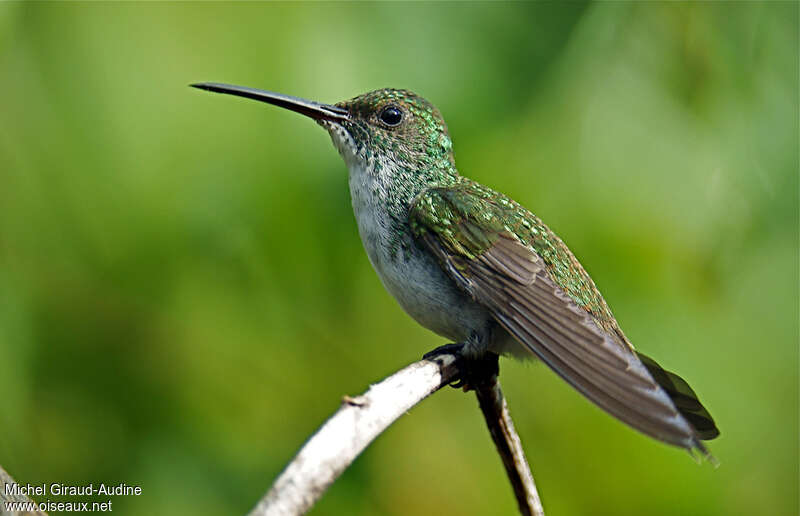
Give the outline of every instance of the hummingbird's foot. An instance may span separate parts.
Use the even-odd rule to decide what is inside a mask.
[[[462,343],[451,343],[439,347],[423,355],[423,359],[432,359],[439,355],[450,354],[455,356],[458,369],[461,373],[459,378],[455,381],[448,384],[454,388],[462,388],[465,393],[474,389],[474,386],[487,381],[493,382],[496,378],[499,372],[498,355],[488,352],[478,357],[468,356],[463,353],[465,345]]]
[[[456,357],[456,363],[458,370],[463,372],[465,369],[464,365],[465,359],[463,354],[464,344],[462,343],[451,343],[440,346],[429,352],[423,355],[423,359],[428,360],[432,360],[441,355],[449,354]],[[454,388],[464,387],[466,385],[463,378],[459,378],[455,381],[450,383],[449,385]]]
[[[423,355],[423,359],[429,360],[439,355],[446,354],[451,354],[461,358],[464,345],[463,343],[451,343],[444,345],[440,346],[429,352]]]

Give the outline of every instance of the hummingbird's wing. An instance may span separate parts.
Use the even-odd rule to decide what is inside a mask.
[[[436,255],[443,267],[456,283],[490,311],[502,327],[586,397],[611,414],[641,432],[671,444],[708,453],[699,440],[715,437],[718,433],[711,418],[685,383],[653,362],[648,367],[614,329],[617,322],[604,324],[592,315],[603,311],[598,308],[590,311],[591,295],[582,306],[553,278],[560,278],[562,283],[572,279],[595,291],[594,285],[565,246],[564,250],[580,269],[579,273],[558,271],[570,264],[546,262],[543,256],[551,256],[553,251],[541,242],[557,239],[557,245],[564,246],[537,218],[516,203],[475,183],[466,181],[453,187],[428,188],[416,198],[409,213],[411,227],[416,239]],[[680,395],[685,411],[658,381],[654,371],[664,373],[661,378],[671,382],[673,377],[683,382],[672,390]]]

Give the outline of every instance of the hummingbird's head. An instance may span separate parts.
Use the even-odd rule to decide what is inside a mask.
[[[387,89],[376,90],[333,105],[329,105],[267,91],[216,83],[199,83],[191,86],[206,90],[250,98],[286,108],[313,118],[329,132],[334,144],[350,168],[402,170],[422,172],[426,171],[455,174],[452,146],[446,125],[439,111],[425,99],[407,90]]]
[[[390,161],[399,166],[418,170],[430,168],[453,167],[452,143],[445,123],[438,109],[426,100],[410,91],[393,89],[379,89],[334,105],[347,112],[347,118],[340,120],[319,119],[319,123],[329,131],[334,144],[349,165],[368,165],[375,160],[385,163]]]

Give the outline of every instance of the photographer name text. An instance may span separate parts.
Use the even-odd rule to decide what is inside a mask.
[[[115,484],[107,484],[103,483],[97,484],[92,483],[84,485],[71,485],[57,482],[55,483],[29,484],[5,483],[5,492],[9,495],[15,495],[31,497],[36,496],[92,496],[96,495],[115,496],[136,496],[141,495],[142,491],[141,486],[134,486],[123,483]]]

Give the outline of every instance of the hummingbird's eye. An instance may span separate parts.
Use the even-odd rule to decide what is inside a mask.
[[[392,127],[399,125],[402,120],[403,114],[401,110],[395,106],[386,106],[381,112],[379,116],[381,121],[386,125]]]

